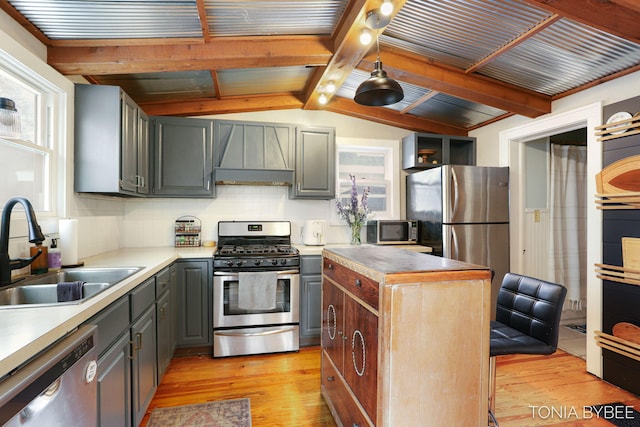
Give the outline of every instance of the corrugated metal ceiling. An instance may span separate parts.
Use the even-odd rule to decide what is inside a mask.
[[[553,14],[525,0],[407,0],[380,37],[384,65],[386,49],[423,57],[424,61],[464,72],[487,57],[500,53],[467,75],[491,79],[499,84],[550,96],[556,96],[607,76],[640,66],[640,44]],[[323,37],[334,36],[341,21],[351,3],[347,0],[204,0],[202,6],[206,15],[201,23],[197,0],[7,0],[51,40],[177,39],[193,38],[196,44],[211,42],[203,34],[203,25],[210,38],[227,37],[314,36]],[[239,69],[221,67],[212,70],[191,70],[92,76],[101,84],[119,84],[139,102],[178,99],[215,98],[287,93],[306,94],[314,83],[315,68],[301,66]],[[464,128],[473,127],[509,113],[502,109],[443,93],[432,92],[432,88],[419,86],[399,81],[405,93],[403,101],[383,108],[396,112]],[[337,92],[336,97],[352,99],[358,85],[369,77],[369,72],[354,69]],[[527,38],[521,37],[547,21],[554,21]]]

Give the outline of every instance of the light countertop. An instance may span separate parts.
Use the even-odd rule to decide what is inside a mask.
[[[140,271],[83,303],[45,307],[0,308],[0,379],[76,328],[81,324],[149,278],[179,258],[211,258],[215,249],[210,247],[188,248],[125,248],[83,259],[85,267],[145,267]]]
[[[0,308],[0,379],[64,336],[73,331],[80,325],[143,282],[180,258],[212,258],[216,247],[179,248],[162,247],[158,248],[124,248],[83,259],[85,267],[143,267],[140,271],[83,303],[38,307],[21,306],[16,308]],[[324,248],[348,248],[354,246],[347,244],[332,244],[324,246],[295,245],[299,250],[301,255],[321,255]],[[401,248],[421,252],[430,252],[432,248],[416,245],[402,245]],[[375,245],[362,244],[363,248]]]

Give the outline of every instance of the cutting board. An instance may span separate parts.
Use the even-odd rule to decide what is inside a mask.
[[[596,175],[596,188],[598,193],[603,196],[611,194],[632,193],[636,193],[640,192],[640,156],[631,156],[615,162],[604,168],[601,172]]]
[[[622,237],[622,244],[623,266],[626,269],[630,269],[640,271],[640,238]],[[631,278],[636,279],[640,279],[640,273],[633,273],[625,272],[625,276]]]
[[[621,322],[614,325],[612,331],[614,336],[618,337],[637,344],[640,344],[640,327],[630,323],[625,322]]]

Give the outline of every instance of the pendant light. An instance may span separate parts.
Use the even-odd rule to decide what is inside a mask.
[[[21,134],[20,118],[17,110],[15,106],[15,102],[11,99],[0,97],[0,137],[19,138]]]
[[[361,83],[357,89],[354,97],[354,101],[361,105],[370,106],[381,106],[393,104],[400,101],[404,98],[404,94],[400,85],[394,80],[388,77],[382,67],[382,63],[380,59],[380,50],[379,45],[378,32],[376,32],[377,58],[375,62],[375,69],[371,74],[370,78]],[[389,21],[389,17],[381,16],[380,11],[376,9],[368,12],[366,22],[367,26],[377,30],[387,25]]]

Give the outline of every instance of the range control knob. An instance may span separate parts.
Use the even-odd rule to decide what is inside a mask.
[[[259,266],[261,264],[261,260],[260,259],[256,259],[255,261],[254,259],[254,265]]]
[[[271,260],[271,264],[273,265],[277,265],[278,260],[274,258],[274,259]]]
[[[283,265],[285,265],[287,262],[288,261],[284,258],[280,260],[280,264]]]

